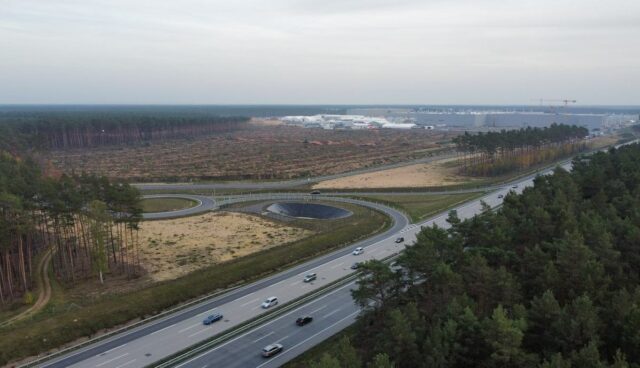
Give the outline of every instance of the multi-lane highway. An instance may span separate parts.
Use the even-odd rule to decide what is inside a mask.
[[[353,323],[360,310],[352,301],[350,291],[355,286],[352,282],[325,295],[298,307],[239,336],[180,363],[176,367],[200,368],[205,367],[277,367],[285,363]],[[450,225],[446,221],[448,211],[420,224],[408,226],[396,235],[405,237],[405,243],[401,245],[395,243],[395,236],[365,248],[365,253],[360,256],[346,255],[344,263],[348,264],[365,259],[382,258],[411,244],[422,226],[431,226],[435,224],[446,228]],[[533,185],[533,178],[525,178],[474,201],[455,208],[461,219],[469,218],[482,211],[481,200],[493,208],[501,204],[504,196],[510,191],[520,193],[524,188]],[[283,352],[271,358],[263,358],[260,354],[263,347],[272,343],[281,343],[284,347]],[[308,314],[314,318],[313,322],[301,328],[295,324],[295,318]]]
[[[359,310],[351,300],[350,289],[354,287],[354,283],[349,283],[321,297],[315,299],[221,344],[187,359],[176,366],[181,367],[278,367],[354,322]],[[525,188],[533,185],[533,174],[505,186],[479,199],[457,207],[456,211],[461,219],[469,218],[482,211],[482,201],[494,208],[500,205],[505,195],[510,191],[519,193]],[[393,236],[382,242],[369,246],[361,256],[346,256],[354,261],[360,258],[382,258],[388,254],[394,252],[393,247],[398,245],[393,240]],[[405,244],[411,243],[422,226],[430,226],[434,224],[445,228],[449,226],[446,220],[447,214],[443,213],[416,226],[409,226],[398,233],[405,237]],[[271,343],[281,343],[284,347],[284,351],[272,358],[264,359],[260,354],[261,348]],[[312,323],[302,328],[294,324],[296,318],[304,315],[310,315],[315,319]],[[560,165],[566,169],[570,169],[570,162]],[[552,170],[545,170],[542,174],[547,174]]]
[[[85,367],[122,368],[144,367],[162,358],[249,320],[264,312],[260,305],[266,297],[277,296],[282,305],[353,272],[350,266],[355,262],[374,258],[381,259],[400,251],[405,246],[394,241],[399,236],[403,236],[406,243],[411,243],[420,229],[419,225],[409,225],[404,215],[392,209],[375,204],[366,204],[377,207],[392,215],[395,222],[393,228],[381,235],[299,266],[287,271],[169,315],[163,318],[70,353],[42,365],[48,367],[65,367],[70,366]],[[244,337],[230,341],[188,363],[204,360],[215,366],[223,366],[218,361],[234,351],[239,352],[234,360],[237,366],[253,366],[262,346],[278,341],[286,344],[284,353],[264,363],[271,366],[276,366],[314,345],[330,334],[353,322],[357,311],[350,300],[349,288],[345,287],[332,292],[331,296],[313,301],[298,312],[314,312],[316,320],[310,325],[300,328],[294,325],[295,317],[285,322],[285,332],[277,323],[273,322],[252,331]],[[457,208],[460,218],[468,218],[481,211],[481,200],[492,206],[498,206],[502,200],[498,197],[508,192],[511,187],[501,189],[484,197]],[[210,326],[203,326],[202,319],[212,312],[222,313],[225,319]],[[434,223],[446,227],[446,212],[420,225],[429,225]],[[312,283],[301,282],[307,272],[316,272],[319,278]],[[350,251],[357,246],[366,247],[363,255],[353,256]],[[532,183],[532,179],[528,178],[518,184],[517,191]],[[364,204],[360,201],[342,198],[334,198],[338,200]],[[251,339],[251,344],[246,344],[245,337]],[[325,300],[327,305],[319,305],[321,300]],[[267,338],[259,334],[266,331]]]
[[[42,364],[46,367],[65,367],[69,366],[115,368],[147,366],[182,349],[232,328],[265,312],[259,305],[266,297],[275,296],[279,298],[280,306],[354,272],[350,267],[355,261],[385,258],[402,250],[405,245],[413,242],[421,227],[435,224],[447,228],[446,212],[420,224],[410,225],[404,215],[390,208],[375,204],[367,203],[390,214],[394,220],[394,226],[383,234],[303,264],[286,271],[177,311],[154,321],[115,335]],[[351,300],[349,291],[353,284],[348,284],[315,299],[225,342],[182,362],[179,366],[198,367],[210,366],[215,367],[276,367],[298,355],[352,323],[359,311]],[[533,175],[502,187],[483,197],[457,207],[458,216],[462,219],[469,218],[482,211],[481,201],[492,207],[500,206],[503,197],[511,190],[518,192],[533,184]],[[273,358],[263,359],[259,353],[263,346],[275,342],[284,344],[284,351]],[[210,326],[203,326],[202,319],[213,312],[225,314],[223,320]],[[301,327],[294,325],[295,317],[310,313],[315,318],[311,324]],[[301,282],[307,272],[318,273],[318,279],[311,283]],[[358,246],[366,247],[364,254],[357,256],[351,255],[351,250]],[[363,202],[342,198],[324,198],[356,203]],[[399,235],[405,238],[405,244],[398,244],[394,241]]]
[[[203,301],[188,308],[177,311],[152,322],[139,326],[43,363],[42,367],[101,367],[105,368],[126,367],[143,367],[216,334],[229,329],[265,312],[260,305],[265,298],[274,295],[278,297],[281,305],[328,284],[350,272],[351,263],[345,264],[349,259],[351,248],[344,248],[259,281],[230,291],[214,298]],[[391,208],[378,204],[343,198],[335,200],[368,206],[387,213],[393,221],[391,228],[381,234],[357,243],[353,246],[367,247],[377,244],[407,228],[408,220],[405,215]],[[202,326],[202,319],[213,310],[223,313],[225,318],[211,326]],[[318,272],[318,279],[312,283],[303,283],[302,279],[307,272]],[[380,250],[380,255],[390,252],[384,250]],[[241,197],[233,200],[240,201]]]

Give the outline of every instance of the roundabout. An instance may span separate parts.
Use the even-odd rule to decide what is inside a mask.
[[[340,219],[348,217],[352,215],[351,211],[337,207],[321,204],[305,202],[277,202],[267,206],[266,211],[283,216],[301,219],[317,219],[321,220],[336,219]]]

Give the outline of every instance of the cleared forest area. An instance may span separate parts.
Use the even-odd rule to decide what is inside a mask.
[[[137,181],[228,180],[252,180],[287,179],[340,173],[368,167],[394,163],[423,157],[444,148],[453,147],[447,143],[454,137],[454,133],[417,130],[333,131],[282,126],[252,126],[252,128],[207,136],[154,142],[133,146],[106,147],[89,150],[60,150],[52,152],[52,163],[64,172],[81,171],[104,174],[109,177]]]

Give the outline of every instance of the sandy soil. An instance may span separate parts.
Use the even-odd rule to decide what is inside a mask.
[[[385,188],[439,186],[464,183],[474,179],[461,176],[456,173],[457,168],[453,167],[446,167],[445,163],[456,159],[452,158],[424,164],[418,164],[397,168],[350,176],[321,182],[313,186],[314,189],[338,189],[361,188]]]
[[[281,125],[283,124],[281,120],[277,119],[261,118],[252,118],[250,121],[251,124],[261,126],[274,126]]]
[[[154,281],[173,279],[203,267],[245,255],[312,235],[311,231],[277,224],[252,215],[223,212],[178,219],[142,222],[139,235],[141,250],[141,263]]]

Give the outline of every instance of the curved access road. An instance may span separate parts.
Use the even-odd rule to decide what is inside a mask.
[[[147,195],[143,196],[143,199],[163,198],[174,198],[187,199],[197,202],[195,206],[181,210],[161,212],[147,213],[143,213],[143,219],[148,220],[165,219],[181,217],[193,215],[217,209],[216,202],[213,198],[205,196],[182,194],[161,194],[159,195]]]
[[[71,350],[57,358],[41,362],[38,366],[47,367],[67,367],[132,368],[150,365],[159,360],[221,332],[232,328],[266,312],[259,306],[263,299],[276,294],[281,305],[328,284],[348,270],[351,263],[346,263],[353,248],[360,246],[368,249],[392,237],[407,228],[409,221],[404,214],[394,209],[383,205],[345,198],[322,198],[324,199],[361,205],[381,211],[389,215],[393,222],[389,229],[380,234],[322,256],[263,279],[193,304],[186,308],[169,312],[157,319],[139,325],[77,349]],[[202,326],[202,319],[213,310],[220,311],[224,314],[224,319],[212,326]],[[305,274],[312,271],[317,272],[319,276],[315,283],[301,283]],[[243,198],[233,198],[225,203],[256,200],[255,196]],[[298,195],[299,200],[309,197]]]
[[[434,161],[455,157],[454,153],[447,154],[424,158],[392,164],[356,170],[343,173],[306,178],[278,181],[253,182],[243,181],[237,181],[213,183],[148,183],[132,184],[142,191],[155,190],[206,190],[236,189],[251,190],[285,189],[323,181],[355,175],[407,166],[415,164],[435,162]]]
[[[173,366],[187,368],[222,367],[238,368],[243,367],[279,367],[309,349],[353,323],[361,310],[352,300],[350,290],[356,287],[355,282],[350,282],[324,295],[318,297],[221,344],[217,345],[206,351],[194,356],[187,358]],[[450,227],[447,222],[448,210],[426,221],[405,228],[395,235],[365,249],[364,255],[356,256],[350,255],[332,262],[334,268],[332,272],[343,276],[353,272],[346,266],[352,262],[373,259],[382,259],[399,252],[415,240],[422,227],[435,225],[445,228]],[[494,209],[502,204],[504,196],[511,191],[519,194],[525,188],[533,185],[534,178],[525,178],[504,188],[454,208],[461,219],[470,218],[483,211],[482,201]],[[267,360],[261,356],[261,349],[271,343],[281,343],[284,347],[283,352]],[[300,327],[295,324],[295,319],[305,315],[313,316],[313,320],[308,326]],[[405,239],[401,245],[394,241],[399,235]],[[548,170],[542,174],[548,174],[552,170]],[[566,169],[570,165],[564,165]]]
[[[349,291],[357,286],[352,282],[299,306],[244,333],[194,356],[189,356],[172,366],[186,368],[225,367],[253,367],[262,368],[279,367],[355,322],[357,316],[360,312],[359,307],[354,304]],[[504,196],[511,191],[520,194],[525,188],[533,186],[535,174],[513,182],[506,186],[483,197],[463,204],[455,208],[460,219],[468,219],[484,210],[483,202],[492,208],[496,208],[502,205]],[[399,232],[397,236],[403,236],[405,241],[401,248],[394,251],[393,247],[399,245],[390,238],[376,245],[366,249],[363,255],[365,259],[384,258],[391,252],[396,252],[414,242],[422,227],[436,225],[445,228],[450,226],[446,221],[448,211],[416,225],[410,226]],[[261,350],[265,345],[279,342],[285,348],[281,353],[271,358],[266,359],[261,356]],[[294,324],[296,317],[310,315],[314,319],[312,323],[302,328]],[[571,162],[558,165],[567,170],[571,170]],[[553,169],[547,169],[537,174],[546,175],[552,173]],[[638,142],[638,139],[627,143],[614,146],[617,147]],[[354,260],[361,256],[352,256]]]
[[[268,297],[276,296],[283,305],[355,272],[350,267],[353,262],[371,259],[381,259],[398,253],[408,244],[413,242],[422,226],[434,224],[447,227],[446,219],[448,211],[419,224],[411,225],[403,214],[385,206],[343,198],[332,198],[337,200],[374,207],[392,215],[395,225],[385,233],[344,248],[264,279],[194,304],[184,309],[168,313],[153,321],[113,335],[103,340],[95,342],[57,358],[40,364],[45,367],[78,367],[127,368],[148,366],[169,355],[233,328],[264,313],[259,304]],[[352,323],[359,312],[351,300],[349,290],[354,285],[348,284],[312,300],[283,315],[261,324],[234,338],[192,357],[185,358],[178,366],[197,367],[278,367]],[[533,184],[533,177],[522,179],[485,196],[457,207],[458,216],[464,220],[484,210],[483,202],[492,207],[500,206],[504,195],[511,190],[518,192]],[[260,355],[260,350],[264,345],[280,341],[286,349],[274,358],[264,360]],[[301,328],[293,324],[295,317],[304,314],[311,314],[315,319],[312,324]],[[202,319],[212,313],[222,313],[225,318],[211,326],[203,326]],[[315,272],[318,276],[314,282],[305,283],[301,280],[307,272]],[[352,255],[350,250],[358,246],[364,247],[364,254]],[[404,242],[395,242],[398,236],[404,237]],[[256,200],[252,197],[244,200]]]

